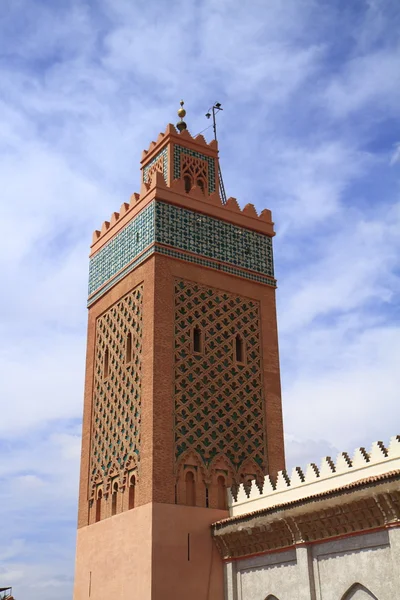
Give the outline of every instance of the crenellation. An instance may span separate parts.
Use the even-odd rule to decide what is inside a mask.
[[[260,217],[259,216],[255,208],[254,204],[250,203],[249,203],[245,205],[242,211],[243,213],[249,216],[256,218]]]
[[[100,232],[100,236],[104,235],[108,230],[110,226],[110,222],[108,221],[104,221],[101,228]]]
[[[269,476],[265,477],[261,493],[256,485],[252,486],[248,495],[243,486],[239,486],[237,497],[229,493],[229,504],[231,517],[266,508],[331,491],[354,483],[358,481],[376,477],[389,471],[400,470],[400,434],[391,438],[388,448],[380,441],[372,443],[370,453],[364,447],[356,448],[352,460],[347,452],[340,452],[335,462],[328,456],[322,459],[320,470],[315,463],[310,463],[304,472],[300,467],[294,467],[290,479],[286,471],[279,471],[274,485]]]
[[[381,460],[384,458],[388,456],[388,451],[387,449],[384,445],[382,441],[377,441],[372,444],[371,450],[369,454],[370,458],[370,461],[376,461]]]
[[[299,485],[305,481],[305,476],[301,468],[299,467],[294,467],[291,474],[290,483],[292,485]]]
[[[338,456],[335,467],[335,472],[338,473],[345,472],[350,468],[352,467],[352,462],[349,456],[346,452],[341,452]]]
[[[232,211],[237,212],[242,212],[240,207],[238,203],[236,198],[232,197],[229,197],[225,205],[225,208]]]
[[[305,477],[305,481],[309,482],[314,481],[319,478],[320,474],[319,475],[319,470],[316,464],[314,463],[309,463],[307,466]]]
[[[322,459],[321,464],[319,471],[319,474],[321,478],[328,477],[334,473],[335,473],[335,465],[333,461],[330,456],[327,456]]]
[[[355,467],[362,467],[369,463],[370,459],[369,456],[364,447],[361,447],[356,449],[352,459],[352,466]]]
[[[388,450],[388,456],[391,457],[395,457],[400,456],[400,435],[398,435],[391,438]]]
[[[113,227],[119,218],[120,216],[121,215],[117,212],[113,212],[110,219],[110,227]]]
[[[278,472],[275,488],[276,491],[279,491],[287,489],[290,485],[290,479],[286,470],[284,470]]]

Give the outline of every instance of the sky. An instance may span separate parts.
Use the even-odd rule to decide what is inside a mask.
[[[271,208],[277,233],[274,244],[287,466],[301,465],[346,451],[400,434],[400,320],[400,5],[398,0],[101,0],[2,0],[0,22],[0,265],[2,277],[0,332],[0,586],[13,585],[16,600],[67,600],[72,598],[87,311],[88,252],[92,233],[140,187],[140,152],[171,122],[176,124],[180,98],[184,98],[189,130],[194,135],[211,125],[204,115],[216,100],[225,108],[218,116],[220,159],[227,195],[236,197],[242,207],[250,201],[259,209]],[[203,134],[210,140],[213,132],[208,128]]]

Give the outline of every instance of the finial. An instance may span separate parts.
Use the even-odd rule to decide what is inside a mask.
[[[187,125],[186,124],[183,120],[186,114],[186,110],[183,108],[184,104],[184,100],[181,100],[180,103],[181,108],[178,109],[177,113],[181,120],[178,122],[176,126],[180,132],[187,129]]]

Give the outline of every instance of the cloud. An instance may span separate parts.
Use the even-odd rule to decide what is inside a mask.
[[[390,160],[390,165],[393,165],[399,162],[400,162],[400,142],[397,142],[394,146],[394,150],[392,156]]]

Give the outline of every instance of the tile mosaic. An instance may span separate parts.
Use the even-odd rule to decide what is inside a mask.
[[[89,305],[95,301],[113,285],[144,260],[154,251],[194,263],[217,269],[265,284],[275,286],[272,249],[272,241],[270,237],[211,217],[165,203],[157,201],[152,203],[141,212],[105,245],[90,261],[89,276]]]

